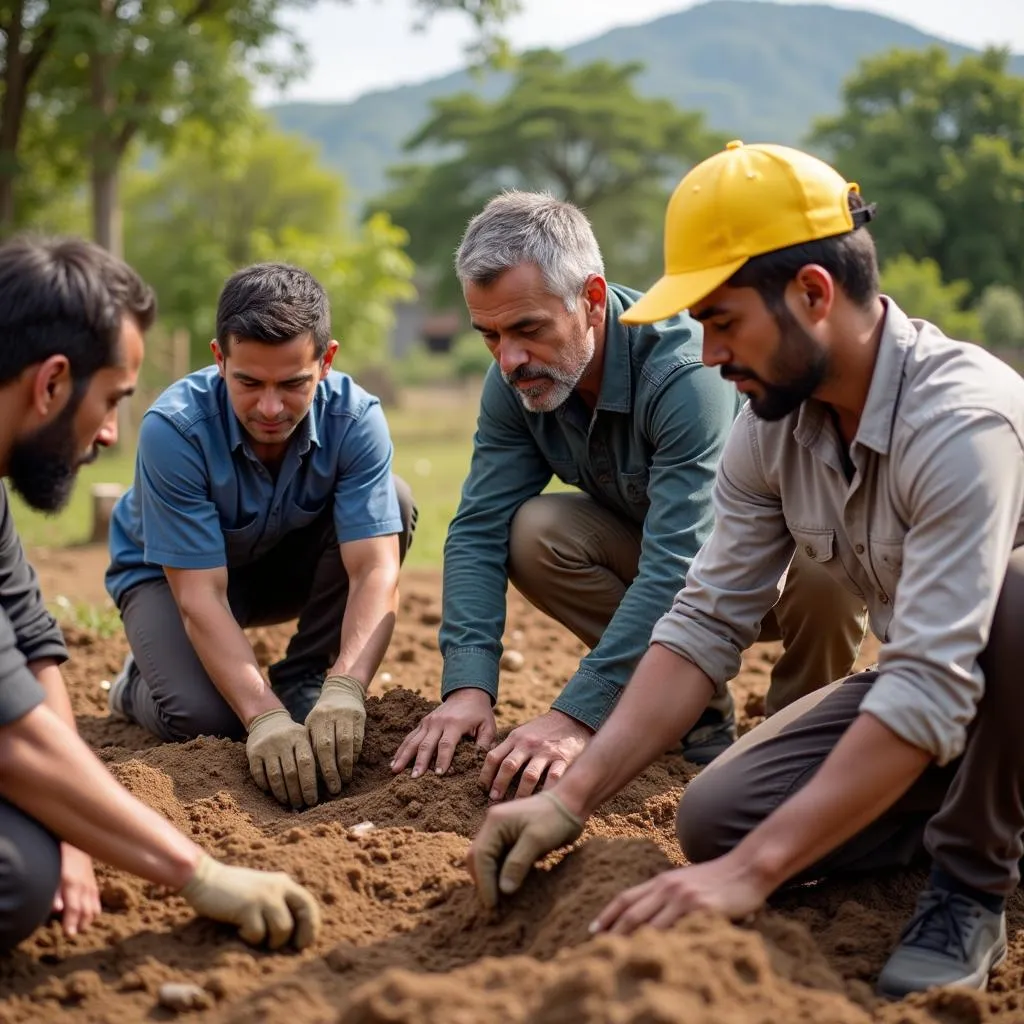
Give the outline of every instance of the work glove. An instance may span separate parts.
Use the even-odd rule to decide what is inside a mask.
[[[280,803],[300,809],[305,805],[314,806],[318,800],[318,793],[315,762],[306,728],[293,721],[286,709],[278,708],[259,715],[249,724],[246,748],[252,778],[262,790],[271,792]]]
[[[365,691],[357,679],[347,675],[327,675],[319,699],[305,720],[305,726],[324,780],[330,793],[335,796],[341,792],[343,783],[351,781],[355,764],[362,750],[365,728]]]
[[[536,861],[551,851],[574,842],[582,832],[584,823],[569,810],[558,797],[548,790],[537,795],[494,806],[488,812],[480,831],[471,845],[468,856],[468,867],[483,902],[488,908],[494,908],[498,901],[498,893],[511,894],[518,890],[528,872]]]
[[[225,865],[204,853],[195,873],[179,893],[199,915],[237,926],[241,939],[253,945],[259,945],[266,939],[271,949],[278,949],[291,939],[296,948],[303,949],[315,941],[321,926],[320,909],[313,895],[284,872],[267,872]]]

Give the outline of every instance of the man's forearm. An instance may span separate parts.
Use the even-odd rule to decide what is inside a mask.
[[[202,851],[156,812],[135,799],[109,774],[76,733],[44,703],[11,724],[0,727],[0,795],[45,826],[62,839],[95,858],[159,884],[179,890],[192,876]]]
[[[748,834],[734,850],[734,855],[746,862],[773,890],[822,858],[880,816],[906,792],[928,766],[932,758],[928,752],[906,742],[870,714],[860,714],[808,783]]]
[[[661,645],[653,644],[642,658],[615,709],[582,754],[552,790],[572,812],[585,818],[605,800],[622,788],[684,735],[697,720],[714,693],[712,682],[695,664]]]
[[[350,589],[341,627],[340,652],[330,672],[353,676],[366,687],[378,669],[392,637],[397,615],[399,600],[397,574],[389,567],[377,567],[350,581]]]
[[[49,708],[66,724],[73,730],[78,731],[69,696],[57,662],[52,659],[46,658],[31,662],[28,666],[45,692],[45,705]]]
[[[182,620],[188,637],[215,687],[246,727],[258,715],[283,706],[263,677],[251,645],[227,606],[212,596],[203,602],[181,608]]]

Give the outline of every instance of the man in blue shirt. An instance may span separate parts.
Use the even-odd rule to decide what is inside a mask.
[[[598,244],[583,212],[548,195],[512,192],[497,197],[469,224],[455,262],[472,321],[496,360],[485,380],[470,472],[445,545],[443,611],[439,640],[444,660],[442,703],[405,739],[394,759],[393,770],[447,770],[459,739],[468,734],[489,751],[480,780],[500,800],[518,776],[517,796],[529,795],[543,778],[558,780],[606,719],[713,525],[712,486],[720,454],[742,401],[716,370],[702,365],[702,327],[685,314],[637,329],[619,319],[640,295],[606,280]],[[803,551],[792,561],[779,602],[761,625],[760,639],[782,639],[786,651],[774,668],[767,703],[769,714],[852,668],[867,626],[863,599],[837,584]],[[517,728],[498,746],[492,706],[496,698],[508,581],[538,607],[565,625],[591,648],[547,713]],[[729,693],[715,699],[682,744],[685,756],[706,764],[736,736]],[[553,475],[577,489],[574,493],[542,494]]]
[[[213,365],[173,384],[146,413],[140,429],[134,486],[116,504],[111,524],[107,587],[123,619],[132,654],[110,692],[110,709],[171,742],[209,734],[246,739],[253,780],[284,804],[311,805],[318,800],[317,765],[331,795],[349,781],[363,741],[365,692],[389,643],[398,609],[398,572],[413,531],[416,512],[408,488],[391,474],[392,444],[380,403],[344,374],[330,369],[339,345],[331,337],[329,304],[322,286],[304,270],[269,263],[241,270],[229,279],[219,299]],[[266,680],[242,628],[294,619],[299,621],[283,660],[270,667]]]

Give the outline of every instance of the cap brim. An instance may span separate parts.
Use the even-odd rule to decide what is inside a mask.
[[[729,279],[748,259],[744,257],[725,265],[663,276],[635,303],[622,313],[619,319],[626,324],[648,324],[667,319],[693,306]]]

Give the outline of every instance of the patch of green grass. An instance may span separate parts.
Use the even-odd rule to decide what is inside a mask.
[[[84,602],[73,602],[63,595],[58,595],[49,605],[50,611],[62,626],[74,626],[104,640],[120,633],[122,629],[122,623],[118,610],[109,601],[101,605]]]
[[[411,567],[440,568],[447,527],[457,508],[463,482],[469,467],[479,399],[478,387],[468,386],[464,388],[440,388],[427,391],[405,391],[400,405],[386,410],[394,447],[394,469],[412,488],[419,514],[415,538],[405,563]]]

